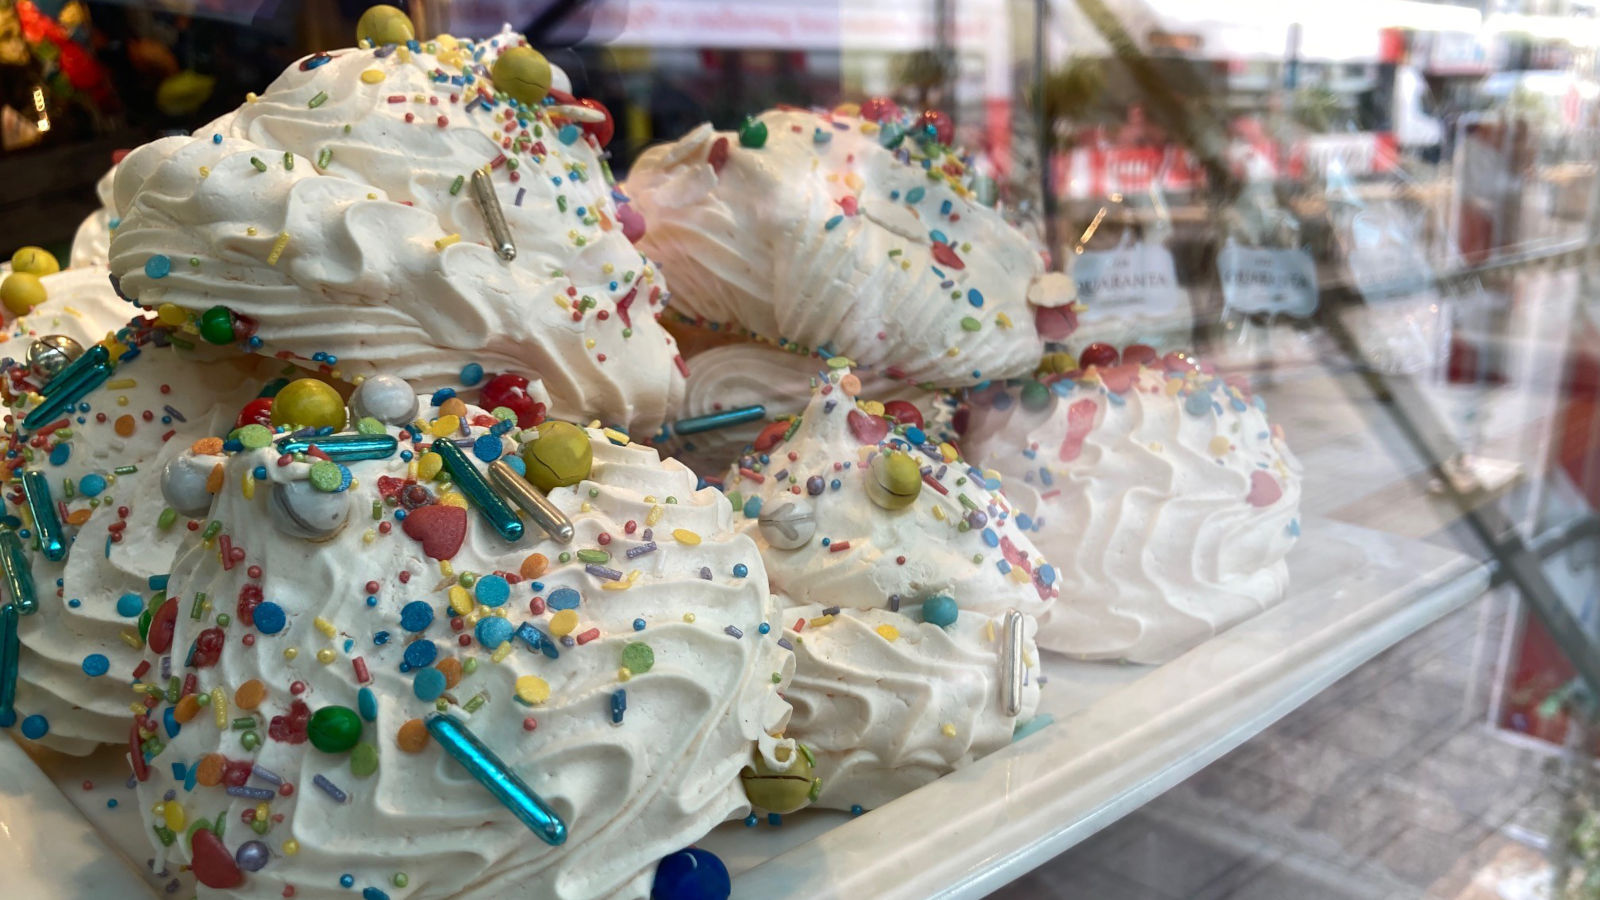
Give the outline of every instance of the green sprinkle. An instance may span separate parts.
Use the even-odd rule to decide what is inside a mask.
[[[260,746],[261,740],[259,735],[255,730],[245,731],[240,737],[240,742],[243,748],[248,751],[253,750]],[[259,826],[258,833],[265,833],[266,820],[257,820],[253,826]]]
[[[465,176],[458,174],[454,179],[448,192],[453,196],[458,195],[464,184],[465,180]]]
[[[610,560],[610,555],[608,551],[593,548],[577,550],[577,556],[581,562],[601,564]]]
[[[332,148],[324,148],[319,152],[316,164],[319,169],[326,169],[333,157],[333,152]]]
[[[970,316],[966,316],[961,319],[960,324],[962,329],[969,332],[977,332],[982,328],[981,324],[977,319]]]
[[[199,621],[203,616],[205,605],[205,598],[203,594],[197,594],[191,604],[190,617],[192,620]]]
[[[558,195],[557,199],[558,211],[564,213],[567,209],[567,201],[565,195]]]
[[[206,526],[201,535],[202,539],[207,540],[213,539],[219,534],[223,527],[221,522],[217,520],[212,520]]]
[[[772,683],[777,684],[781,683],[782,679],[780,673],[774,672],[771,676]]]
[[[118,475],[127,475],[136,473],[139,468],[135,465],[126,465],[113,468],[113,472]]]
[[[321,106],[328,98],[326,91],[318,91],[308,102],[308,108],[316,108]]]
[[[294,166],[294,157],[293,153],[289,151],[285,151],[283,155],[283,165],[286,170],[293,170]]]
[[[376,747],[372,744],[363,742],[358,744],[350,751],[350,768],[353,775],[358,778],[366,778],[375,773],[379,767],[379,756]]]
[[[267,166],[259,157],[253,156],[249,159],[251,164],[258,172],[267,172]]]
[[[234,434],[235,438],[241,442],[245,448],[253,450],[267,447],[272,441],[272,432],[263,425],[252,423],[239,428]]]
[[[475,658],[469,658],[463,662],[463,671],[464,675],[471,675],[478,667],[478,660]]]
[[[181,679],[175,675],[169,678],[169,684],[166,691],[165,696],[168,703],[176,703],[181,695]]]
[[[63,480],[63,491],[66,498],[71,500],[77,496],[76,486],[74,479],[68,478]]]
[[[225,613],[216,615],[215,623],[218,627],[227,628],[231,623],[231,617]]]
[[[483,706],[486,701],[485,694],[479,693],[470,698],[464,705],[465,712],[473,713]]]
[[[256,720],[250,716],[244,716],[233,719],[230,724],[231,729],[237,731],[243,731],[253,729],[256,725]]]
[[[970,510],[977,510],[978,508],[977,504],[969,497],[963,493],[964,494],[957,494],[960,504]]]
[[[312,466],[308,474],[308,480],[313,488],[322,492],[336,492],[343,483],[343,473],[340,466],[333,462],[324,460],[316,463]]]

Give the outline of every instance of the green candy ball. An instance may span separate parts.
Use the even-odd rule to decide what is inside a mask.
[[[556,421],[545,423],[539,427],[537,436],[523,447],[522,453],[527,479],[541,491],[548,493],[558,487],[575,485],[589,476],[592,468],[592,448],[587,434],[582,428],[567,422]]]
[[[368,40],[375,46],[381,46],[387,44],[402,44],[413,39],[415,35],[411,20],[402,10],[390,5],[376,5],[364,11],[357,24],[357,41]]]
[[[199,328],[201,335],[207,342],[218,345],[231,344],[235,339],[232,312],[225,306],[213,306],[202,314]]]
[[[769,133],[766,124],[756,119],[747,117],[740,126],[738,137],[741,145],[748,148],[758,149],[764,146],[767,141]]]
[[[775,752],[780,763],[787,763],[786,768],[780,770],[770,765],[757,750],[750,765],[744,767],[740,774],[741,782],[747,797],[753,806],[773,813],[784,814],[796,811],[808,805],[820,784],[814,773],[814,768],[809,754],[803,748],[790,763],[791,750],[780,745]]]
[[[1029,381],[1023,384],[1020,395],[1020,402],[1023,408],[1030,411],[1040,411],[1049,407],[1051,400],[1050,390],[1047,386],[1037,381]]]
[[[866,489],[870,499],[880,507],[890,510],[899,510],[911,506],[920,494],[922,483],[920,468],[916,460],[903,451],[895,450],[878,454],[873,460],[869,469]]]
[[[358,712],[347,707],[334,705],[320,708],[311,717],[307,725],[307,737],[316,749],[331,754],[348,752],[359,743],[362,732],[362,725]]]
[[[549,93],[552,82],[552,71],[548,60],[539,52],[529,47],[513,47],[500,55],[491,68],[491,76],[497,88],[527,107],[539,105]]]
[[[270,414],[273,426],[331,427],[339,430],[346,424],[346,412],[344,402],[338,391],[324,382],[311,378],[302,378],[289,383],[277,392]]]

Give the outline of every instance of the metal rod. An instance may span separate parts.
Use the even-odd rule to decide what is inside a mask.
[[[1014,608],[1006,612],[1004,619],[1004,684],[1005,716],[1016,717],[1021,714],[1025,667],[1023,656],[1025,643],[1025,624],[1023,614]]]
[[[22,473],[21,482],[26,504],[33,520],[33,527],[41,552],[49,561],[59,561],[65,557],[67,549],[63,537],[63,528],[52,498],[49,484],[44,474],[37,470],[27,470]]]
[[[479,783],[542,840],[553,846],[561,845],[567,838],[567,827],[557,813],[472,732],[455,719],[440,713],[433,713],[425,721],[427,729],[451,757],[458,761]]]
[[[444,466],[469,500],[474,504],[486,522],[507,542],[514,542],[521,539],[524,533],[524,526],[510,505],[491,488],[483,475],[465,455],[462,450],[449,439],[441,438],[435,440],[431,446],[432,451],[439,454],[443,460]]]
[[[510,262],[516,258],[517,252],[508,223],[491,179],[484,169],[474,169],[471,178],[473,195],[485,219],[497,253],[503,260]]]
[[[528,513],[535,523],[553,539],[561,543],[570,543],[575,535],[575,529],[569,517],[545,495],[502,460],[496,460],[488,466],[489,480],[493,486],[509,496],[514,503]]]

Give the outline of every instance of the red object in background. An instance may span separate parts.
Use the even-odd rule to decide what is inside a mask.
[[[24,39],[29,45],[35,46],[47,42],[54,46],[57,52],[57,64],[71,87],[89,97],[100,108],[111,108],[117,103],[107,72],[84,47],[75,42],[60,24],[45,14],[30,0],[18,0],[15,7]]]
[[[1553,450],[1554,461],[1586,500],[1591,510],[1600,509],[1600,406],[1600,335],[1593,326],[1583,326],[1573,340],[1573,363],[1563,386],[1564,401],[1556,416],[1556,441]],[[1505,701],[1497,712],[1498,726],[1559,745],[1565,741],[1568,722],[1565,710],[1547,718],[1539,714],[1540,703],[1576,677],[1573,668],[1541,622],[1530,614],[1511,656],[1513,660],[1506,675]]]

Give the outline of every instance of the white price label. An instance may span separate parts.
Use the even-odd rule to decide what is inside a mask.
[[[1085,323],[1107,319],[1130,318],[1165,318],[1185,314],[1187,310],[1187,295],[1178,282],[1172,255],[1165,247],[1140,242],[1102,251],[1085,251],[1073,260],[1073,276],[1077,286],[1077,299],[1087,308],[1080,318]]]
[[[1229,240],[1220,253],[1217,262],[1226,310],[1249,314],[1260,313],[1309,318],[1318,306],[1317,282],[1315,264],[1309,253],[1300,249],[1260,248],[1245,247]]]

